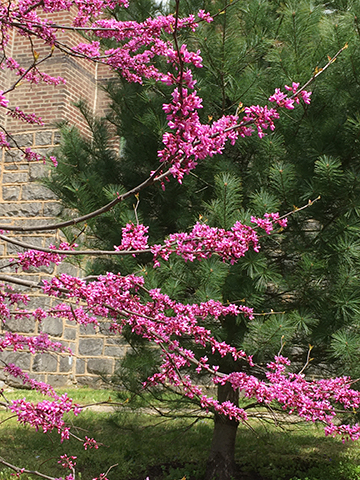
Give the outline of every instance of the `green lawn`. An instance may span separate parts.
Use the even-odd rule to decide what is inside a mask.
[[[73,432],[82,438],[86,435],[94,438],[103,445],[97,450],[84,451],[81,443],[73,439],[61,444],[56,433],[46,434],[18,425],[16,419],[5,420],[10,416],[8,412],[0,411],[0,455],[11,463],[56,477],[65,476],[65,470],[56,464],[59,456],[65,453],[77,456],[77,479],[91,480],[113,465],[119,464],[108,473],[109,480],[143,480],[148,476],[153,480],[181,480],[184,476],[189,480],[199,480],[204,473],[207,454],[211,443],[212,424],[210,419],[201,418],[190,429],[191,419],[175,419],[167,421],[156,416],[118,408],[115,412],[97,412],[86,410],[77,418],[69,417],[68,421],[73,424]],[[342,443],[340,439],[325,438],[322,427],[311,424],[291,425],[275,427],[270,423],[260,423],[254,420],[250,422],[251,428],[241,426],[239,430],[236,454],[239,467],[251,477],[261,480],[360,480],[360,443]],[[116,393],[109,391],[79,389],[68,392],[80,404],[101,402],[108,400],[117,401]],[[34,402],[40,396],[28,391],[7,393],[10,398],[25,396]],[[9,469],[0,469],[0,480],[9,480],[13,478]],[[30,476],[22,475],[22,480],[28,480]]]

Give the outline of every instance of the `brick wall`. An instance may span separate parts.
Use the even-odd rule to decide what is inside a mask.
[[[7,95],[10,107],[17,106],[24,111],[34,113],[42,118],[46,128],[61,120],[66,120],[77,125],[83,134],[89,134],[86,123],[79,111],[74,105],[81,99],[86,101],[93,114],[102,115],[107,106],[105,95],[100,86],[113,76],[108,67],[90,62],[84,59],[68,56],[61,52],[55,50],[52,55],[39,69],[54,77],[60,76],[66,79],[66,85],[61,84],[56,86],[40,84],[36,85],[24,81]],[[32,46],[26,37],[13,32],[11,40],[8,46],[8,55],[11,56],[25,68],[33,63],[34,53],[41,59],[52,52],[51,48],[34,39]],[[0,117],[1,123],[9,132],[17,132],[28,131],[29,125],[5,115],[5,119]],[[58,40],[71,48],[83,39],[77,34],[66,30],[59,33]],[[18,77],[8,69],[0,71],[1,90],[5,91],[12,86]],[[72,12],[62,12],[51,15],[54,23],[63,24],[71,24]]]
[[[93,114],[102,115],[107,107],[106,98],[101,86],[112,75],[106,67],[57,53],[44,64],[44,71],[53,76],[59,75],[67,79],[67,83],[56,87],[42,84],[30,85],[24,82],[9,95],[10,105],[41,116],[45,124],[43,127],[27,125],[7,116],[0,119],[7,130],[13,134],[18,145],[22,147],[31,147],[34,151],[45,154],[51,152],[59,141],[59,135],[55,123],[64,120],[76,125],[84,135],[89,135],[89,131],[80,113],[73,103],[82,99],[86,101]],[[15,363],[38,378],[55,386],[74,384],[96,384],[99,380],[99,373],[111,374],[115,368],[117,358],[123,356],[127,347],[119,337],[110,335],[108,322],[104,321],[98,328],[78,326],[75,322],[63,321],[59,319],[47,318],[40,325],[31,319],[24,318],[7,322],[6,329],[29,335],[44,331],[51,337],[70,347],[74,353],[73,357],[58,357],[49,354],[32,356],[29,352],[3,352],[0,356],[4,361]],[[51,223],[61,211],[61,206],[53,194],[37,181],[46,174],[46,167],[41,163],[31,163],[25,162],[21,151],[14,147],[7,151],[3,151],[0,157],[0,224],[18,225]],[[64,271],[71,274],[81,274],[79,265],[66,264],[59,267],[44,268],[21,274],[23,278],[38,282],[47,277]],[[34,232],[24,235],[9,234],[28,243],[39,246],[45,246],[60,240],[59,232]],[[32,52],[25,38],[13,35],[12,42],[9,48],[13,57],[20,62],[32,57]],[[0,243],[0,265],[4,274],[11,271],[4,267],[19,248],[10,244]],[[31,297],[30,307],[34,308],[45,305],[51,305],[52,300],[35,291],[30,293]],[[0,90],[6,90],[15,80],[10,71],[0,71]],[[74,34],[65,32],[62,39],[64,43],[75,44],[77,39]],[[46,54],[47,47],[35,44],[35,51],[41,55]],[[55,22],[68,21],[67,14],[61,14]]]

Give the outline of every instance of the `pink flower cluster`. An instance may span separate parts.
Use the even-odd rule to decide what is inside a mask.
[[[251,246],[256,252],[260,249],[257,233],[254,229],[237,221],[230,231],[209,226],[205,224],[197,222],[192,229],[190,233],[180,233],[172,234],[165,240],[163,245],[159,244],[151,247],[151,250],[154,255],[154,267],[159,265],[158,258],[162,258],[167,261],[172,253],[182,257],[186,261],[191,261],[209,258],[216,253],[224,261],[228,261],[232,264],[236,263],[239,258],[243,257]],[[251,221],[257,224],[257,226],[264,229],[269,234],[273,229],[273,224],[278,223],[281,227],[285,227],[287,223],[287,218],[280,219],[279,213],[265,214],[264,219],[252,217]]]
[[[16,259],[12,258],[8,261],[13,264],[16,263],[16,265],[22,267],[23,271],[27,271],[31,267],[39,267],[44,266],[48,267],[52,263],[59,265],[64,259],[66,255],[60,255],[57,253],[51,253],[43,252],[36,250],[29,250],[24,252],[20,252],[17,254],[18,258]],[[75,244],[70,245],[66,242],[63,242],[57,247],[50,243],[49,249],[56,250],[64,250],[64,252],[75,249],[79,245]]]
[[[157,258],[162,258],[167,261],[171,254],[175,253],[180,256],[186,261],[191,261],[209,258],[214,254],[219,255],[224,261],[227,260],[233,264],[248,251],[250,245],[256,252],[259,249],[258,238],[254,229],[238,222],[232,227],[231,231],[227,231],[223,229],[212,227],[202,223],[197,222],[192,229],[190,233],[180,233],[172,234],[165,240],[164,245],[154,245],[151,250],[154,255],[155,266],[159,265]]]
[[[337,425],[334,421],[336,404],[341,404],[346,409],[360,406],[360,394],[350,388],[351,382],[347,377],[308,382],[303,375],[286,372],[289,360],[280,356],[269,364],[265,381],[243,372],[235,372],[225,375],[205,355],[197,359],[194,351],[182,345],[181,338],[191,339],[201,347],[210,347],[213,354],[217,353],[222,357],[229,355],[237,362],[240,358],[253,367],[252,358],[229,344],[217,340],[206,325],[209,320],[216,323],[229,316],[245,315],[252,319],[252,309],[239,305],[224,305],[213,300],[199,304],[184,304],[173,300],[158,289],[148,291],[149,300],[144,301],[138,292],[143,289],[144,279],[133,275],[125,277],[109,273],[90,283],[65,274],[44,283],[44,293],[57,297],[60,291],[67,298],[78,303],[82,313],[81,323],[90,323],[98,316],[111,318],[113,331],[121,332],[123,325],[129,325],[133,332],[158,345],[162,352],[162,361],[159,371],[147,380],[147,385],[169,384],[182,388],[185,395],[198,398],[203,408],[217,412],[238,420],[246,421],[246,412],[230,402],[222,403],[204,394],[201,387],[195,383],[188,372],[188,368],[193,365],[197,373],[205,371],[215,384],[230,382],[234,389],[239,389],[246,397],[253,398],[261,404],[268,404],[276,400],[290,413],[294,412],[310,421],[320,420],[326,423],[326,433],[356,439],[360,436],[360,426]],[[57,428],[63,440],[68,437],[69,431],[62,419],[63,414],[71,410],[78,414],[79,409],[65,397],[58,397],[52,402],[45,401],[35,405],[23,400],[14,401],[10,408],[18,417],[19,421],[47,431]],[[229,240],[224,232],[217,229],[208,235],[208,226],[197,224],[191,234],[191,239],[211,238],[215,245],[208,245],[211,250],[227,250],[222,242]],[[30,341],[8,334],[3,347],[21,348],[25,346],[35,351],[58,347],[47,345],[47,339]],[[251,228],[236,224],[231,232],[240,238],[238,255],[243,255],[250,244],[257,249],[257,240]],[[271,230],[268,223],[274,221],[285,225],[277,213],[261,219],[256,219],[256,223],[267,231]],[[198,251],[184,249],[182,254],[190,260],[192,255],[206,258],[206,247],[201,242]],[[175,235],[169,242],[169,247],[183,248],[187,246],[187,237]],[[10,365],[7,371],[29,382],[25,374]],[[65,312],[64,303],[47,310],[48,315]],[[96,441],[86,437],[84,448],[98,447]],[[71,313],[74,321],[79,321],[74,308],[67,308],[67,316]],[[46,391],[45,387],[33,384],[34,388]]]
[[[197,111],[202,108],[202,101],[195,90],[190,93],[188,89],[176,87],[172,95],[174,100],[169,104],[164,104],[163,109],[167,114],[168,126],[174,133],[166,132],[163,136],[163,142],[166,147],[158,152],[160,160],[171,165],[170,173],[181,183],[185,174],[189,174],[196,166],[199,160],[203,160],[207,157],[222,153],[228,140],[233,145],[239,136],[243,137],[253,135],[255,125],[259,137],[263,138],[268,127],[272,132],[275,128],[274,120],[280,117],[276,109],[265,106],[253,105],[244,109],[245,114],[240,121],[237,115],[230,115],[224,116],[210,125],[201,123]],[[270,101],[276,101],[279,107],[292,109],[294,101],[299,103],[298,97],[291,99],[277,89],[274,95],[269,98]],[[186,80],[181,76],[182,83],[186,83],[190,88],[194,88],[195,82],[190,71],[186,71]],[[299,95],[308,103],[311,94],[302,90]],[[174,83],[180,83],[179,78],[171,80]]]
[[[7,115],[13,118],[15,118],[23,121],[30,124],[38,124],[42,126],[44,125],[44,124],[41,118],[36,116],[33,112],[29,114],[24,112],[18,107],[13,108],[15,109],[9,110],[7,111]]]
[[[4,91],[0,90],[0,106],[5,107],[7,107],[9,101],[5,96],[4,94],[3,96],[3,92]]]
[[[2,322],[5,323],[7,322],[5,321],[11,318],[11,314],[10,307],[18,304],[22,304],[27,305],[30,300],[28,295],[15,292],[13,287],[9,285],[3,286],[5,285],[0,284],[0,317]]]
[[[4,337],[0,339],[0,352],[10,348],[14,351],[20,351],[26,349],[33,354],[37,353],[54,352],[71,354],[71,350],[67,347],[65,347],[59,342],[55,342],[51,341],[46,333],[42,333],[37,336],[30,337],[26,337],[22,335],[15,333],[9,332],[5,332]]]
[[[76,460],[77,457],[75,456],[69,456],[65,454],[60,456],[60,460],[57,462],[64,468],[68,468],[72,470],[75,468],[76,464],[77,463],[73,460]]]
[[[85,450],[95,448],[93,449],[98,449],[99,447],[99,446],[95,439],[85,436],[84,448]]]
[[[268,100],[272,102],[276,102],[279,107],[283,107],[289,109],[294,109],[294,103],[299,104],[299,97],[301,97],[305,104],[310,104],[310,99],[311,93],[304,90],[300,90],[297,94],[300,84],[293,82],[291,87],[285,84],[285,89],[289,91],[293,94],[290,98],[278,88],[275,89],[275,93]]]
[[[287,218],[280,218],[280,217],[279,213],[265,213],[264,218],[257,218],[253,216],[251,218],[251,222],[254,223],[260,228],[264,229],[267,234],[270,234],[272,230],[273,232],[273,227],[274,223],[276,223],[280,225],[280,227],[285,228],[287,225]]]
[[[185,64],[197,68],[202,68],[202,59],[199,51],[190,51],[185,44],[174,44],[173,36],[184,28],[194,30],[199,26],[194,14],[182,19],[172,15],[149,18],[141,23],[130,21],[125,22],[101,17],[105,9],[114,9],[117,4],[127,5],[126,1],[97,0],[90,3],[78,0],[55,1],[47,0],[37,3],[32,0],[21,0],[11,10],[4,8],[0,9],[0,18],[5,33],[13,28],[15,23],[19,27],[27,28],[20,32],[25,36],[35,35],[53,48],[58,46],[57,27],[40,12],[47,14],[76,7],[78,12],[74,19],[73,25],[79,27],[88,26],[89,32],[96,39],[86,42],[80,42],[71,52],[93,61],[101,61],[119,72],[130,82],[141,82],[146,77],[174,86],[172,103],[163,105],[168,117],[168,125],[172,133],[166,132],[163,137],[164,148],[158,152],[161,161],[171,166],[171,173],[179,181],[195,167],[198,161],[222,152],[227,141],[234,143],[239,136],[247,136],[252,134],[254,125],[260,138],[265,135],[265,129],[275,129],[274,120],[279,117],[277,110],[266,106],[253,105],[244,109],[246,115],[239,121],[238,115],[228,115],[214,121],[211,125],[200,123],[198,111],[201,107],[201,100],[193,90],[196,83],[193,79],[191,70],[185,68]],[[36,60],[31,70],[24,70],[13,57],[7,57],[5,52],[3,66],[15,72],[29,82],[37,83],[41,80],[56,85],[65,81],[62,77],[52,77],[38,70]],[[294,108],[294,102],[299,103],[300,96],[307,104],[310,100],[310,93],[302,90],[297,93],[299,85],[293,82],[292,87],[284,87],[294,95],[289,98],[277,88],[270,100],[277,103],[278,107]],[[31,123],[42,121],[31,114],[23,113],[16,108],[8,113]],[[119,46],[101,52],[99,39],[113,39]],[[158,70],[156,58],[163,57],[175,73]],[[197,17],[202,21],[210,22],[213,20],[209,13],[200,10]],[[4,33],[3,49],[10,37]],[[7,101],[2,95],[0,105],[5,106]]]
[[[99,477],[96,477],[91,480],[108,480],[108,479],[105,473],[101,473]]]
[[[144,278],[132,276],[123,277],[110,273],[89,284],[65,274],[45,284],[44,291],[55,296],[58,289],[67,290],[66,296],[87,305],[85,308],[89,314],[113,317],[113,330],[121,331],[123,325],[128,324],[135,333],[159,345],[163,352],[163,359],[160,370],[149,379],[147,384],[169,383],[183,388],[184,394],[193,397],[197,395],[204,409],[213,410],[239,420],[246,420],[246,411],[228,402],[220,403],[216,400],[203,394],[202,388],[194,383],[189,375],[182,371],[195,364],[197,372],[206,371],[212,376],[214,383],[230,382],[234,389],[240,389],[245,396],[266,404],[276,401],[291,413],[295,412],[309,421],[322,420],[327,426],[326,433],[356,439],[359,435],[359,426],[338,426],[334,424],[335,410],[334,404],[341,404],[346,409],[360,406],[360,394],[350,388],[352,382],[346,377],[334,379],[308,382],[303,375],[286,372],[286,368],[290,362],[285,358],[280,356],[268,365],[266,380],[261,380],[244,372],[235,372],[225,375],[220,372],[218,366],[212,365],[206,355],[197,360],[193,351],[181,346],[180,337],[193,338],[194,342],[204,347],[211,346],[212,353],[218,352],[222,356],[231,355],[234,360],[244,359],[252,366],[252,359],[243,352],[224,342],[217,341],[209,329],[200,324],[211,318],[214,323],[227,316],[246,315],[252,318],[252,310],[245,306],[233,305],[225,306],[213,300],[200,304],[183,304],[172,300],[157,289],[149,291],[150,301],[143,302],[137,292],[144,284]],[[90,439],[85,442],[85,448],[97,445]],[[32,412],[31,407],[22,407],[28,416]],[[275,221],[279,219],[275,214]]]
[[[5,133],[0,131],[0,148],[9,148],[10,146],[8,139]]]
[[[167,261],[172,253],[182,257],[186,261],[191,261],[209,258],[214,254],[219,256],[225,261],[229,261],[232,265],[247,252],[251,246],[257,252],[259,248],[259,240],[256,232],[252,227],[245,225],[238,221],[234,225],[230,231],[213,227],[197,222],[189,233],[179,233],[171,234],[162,244],[148,245],[148,227],[141,224],[135,225],[129,222],[122,230],[122,243],[118,246],[114,246],[114,251],[130,251],[134,257],[149,249],[154,254],[154,266],[159,266],[159,257]],[[24,271],[32,267],[48,266],[52,263],[59,265],[67,255],[60,255],[57,250],[73,250],[78,245],[63,243],[57,248],[51,244],[49,248],[57,251],[52,253],[30,250],[23,253],[18,253],[18,260],[10,259],[10,263],[20,265]],[[278,213],[266,213],[263,218],[251,217],[251,221],[264,230],[269,234],[273,230],[275,222],[284,228],[288,222],[286,218],[281,219]]]
[[[113,19],[99,19],[91,25],[97,38],[111,38],[118,43],[119,47],[106,50],[102,54],[98,40],[88,43],[80,43],[75,50],[88,58],[98,59],[117,70],[130,82],[142,83],[143,78],[151,78],[157,81],[162,81],[167,83],[173,78],[171,74],[161,72],[155,65],[155,57],[164,57],[166,61],[177,67],[180,62],[190,63],[197,67],[201,66],[201,57],[196,53],[188,51],[186,45],[182,45],[179,52],[173,45],[171,41],[164,39],[164,33],[172,36],[176,26],[178,31],[184,28],[196,29],[198,25],[194,16],[176,19],[174,15],[151,17],[141,23],[133,21],[120,22]],[[202,13],[202,18],[208,22],[211,18],[209,14]]]
[[[17,61],[11,57],[8,57],[5,62],[6,63],[1,65],[1,69],[5,66],[12,71],[16,71],[17,76],[21,77],[21,80],[25,80],[33,84],[38,84],[42,81],[47,84],[54,85],[65,84],[66,80],[60,76],[56,77],[51,76],[45,73],[39,71],[35,64],[33,69],[29,70],[21,67]]]
[[[123,250],[144,250],[149,248],[147,243],[148,237],[148,228],[141,224],[135,226],[133,223],[128,223],[122,230],[122,241],[120,246],[114,246],[114,249],[118,251]]]
[[[24,372],[17,366],[13,364],[7,364],[4,368],[4,372],[9,375],[22,381],[23,385],[32,389],[44,395],[54,398],[58,399],[59,398],[57,394],[51,386],[43,382],[37,381],[30,377],[28,373]]]
[[[24,399],[13,400],[9,405],[9,409],[16,414],[20,423],[28,424],[38,430],[41,428],[44,433],[50,432],[55,428],[61,436],[61,441],[69,438],[70,431],[70,427],[66,425],[63,418],[66,413],[72,412],[76,416],[80,413],[81,409],[68,398],[67,394],[63,394],[55,400],[51,401],[47,400],[42,401],[35,404]]]

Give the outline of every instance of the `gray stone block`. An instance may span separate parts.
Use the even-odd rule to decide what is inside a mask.
[[[28,375],[31,376],[29,377],[35,379],[40,382],[45,382],[46,380],[46,379],[45,375],[36,373],[32,373]]]
[[[104,335],[111,335],[110,329],[111,323],[112,322],[100,322],[99,328],[99,332]]]
[[[9,352],[5,351],[0,353],[0,358],[5,362],[8,364],[14,364],[23,370],[30,370],[31,358],[31,354],[28,352]]]
[[[32,181],[37,180],[46,176],[47,170],[47,166],[42,163],[36,162],[38,163],[31,163],[29,166],[29,180]]]
[[[72,370],[73,366],[74,359],[72,356],[68,356],[66,357],[61,357],[60,360],[60,372],[68,372]]]
[[[113,364],[112,360],[108,359],[91,358],[87,360],[87,372],[90,374],[94,374],[98,375],[105,374],[109,374],[113,373]]]
[[[19,251],[22,252],[24,251],[24,249],[15,245],[11,244],[12,243],[7,243],[6,246],[7,255],[14,255],[15,257],[18,255],[16,255]],[[1,210],[1,206],[0,204],[0,208]]]
[[[118,335],[115,337],[116,336],[106,338],[106,344],[109,345],[128,345],[124,338]]]
[[[28,236],[20,237],[16,236],[16,238],[23,242],[24,242],[33,246],[35,246],[39,247],[43,246],[43,238],[39,236]]]
[[[18,146],[23,147],[29,147],[33,145],[33,134],[29,133],[30,134],[21,134],[13,135],[13,139],[15,140],[9,140],[10,147],[14,147]]]
[[[56,131],[54,134],[54,145],[56,145],[60,144],[61,139],[61,135],[59,131]]]
[[[2,192],[3,200],[10,201],[15,201],[19,199],[20,191],[20,187],[18,186],[12,186],[10,187],[4,187],[2,188]]]
[[[56,196],[49,189],[44,186],[31,183],[31,184],[24,185],[22,189],[22,200],[52,200],[56,199]]]
[[[65,386],[72,384],[72,382],[68,375],[64,374],[65,375],[53,375],[49,374],[47,377],[47,382],[54,387],[57,388]]]
[[[46,217],[57,217],[61,212],[63,208],[60,202],[48,202],[44,204],[43,216]]]
[[[90,324],[86,325],[80,325],[80,335],[97,335],[97,328],[95,324]]]
[[[42,204],[37,202],[31,203],[27,203],[23,203],[15,204],[0,204],[0,215],[8,216],[23,217],[28,217],[41,216]]]
[[[76,359],[76,374],[84,374],[85,372],[85,360],[81,359]]]
[[[13,183],[17,184],[24,183],[28,182],[29,178],[29,174],[27,172],[23,172],[15,171],[17,172],[11,171],[13,172],[5,172],[3,175],[3,179],[2,183],[5,184]]]
[[[27,280],[37,283],[40,282],[40,277],[39,275],[35,275],[25,274],[20,276],[22,277],[20,278]]]
[[[102,355],[103,349],[103,343],[104,343],[103,339],[91,339],[85,338],[87,339],[80,339],[79,342],[79,353],[80,355],[93,356],[98,356]]]
[[[125,356],[126,352],[126,347],[114,346],[105,346],[104,356],[109,356],[121,358]]]
[[[38,354],[34,357],[32,370],[35,372],[56,372],[57,370],[57,366],[58,362],[56,357],[50,354]]]
[[[11,376],[9,376],[0,371],[0,380],[2,380],[6,385],[7,386],[13,388],[19,388],[23,387],[23,382],[18,378]]]
[[[26,271],[29,273],[36,273],[40,272],[45,273],[49,275],[52,275],[54,272],[55,267],[54,264],[50,264],[50,266],[46,267],[47,266],[36,267],[32,267],[32,266]]]
[[[79,267],[77,265],[73,265],[70,263],[66,262],[61,265],[61,273],[65,273],[69,275],[76,276],[77,276],[81,275],[79,271]]]
[[[36,132],[35,137],[35,145],[38,146],[51,145],[52,143],[52,138],[53,132],[51,131],[39,131],[41,132]]]
[[[38,295],[34,297],[31,297],[28,306],[29,309],[44,308],[49,307],[51,303],[51,299],[47,296],[44,296]]]
[[[48,224],[49,223],[47,219],[39,218],[34,219],[30,217],[26,218],[27,217],[20,219],[16,218],[16,225],[22,227],[29,226],[34,227],[35,225],[39,225],[43,226]],[[0,206],[0,214],[1,212],[1,204]],[[0,223],[4,223],[2,219]],[[55,230],[49,232],[55,232]],[[25,202],[22,203],[25,204]]]
[[[1,259],[0,261],[0,265],[1,269],[3,272],[6,272],[11,271],[4,268],[10,264],[9,259]],[[13,271],[12,267],[11,270],[12,271]]]
[[[40,327],[41,331],[55,337],[61,337],[63,333],[63,320],[59,318],[54,318],[48,317],[42,321]]]
[[[74,328],[65,328],[64,334],[64,338],[68,340],[76,340],[76,338],[77,330]]]
[[[76,377],[77,384],[80,386],[88,386],[96,388],[100,383],[101,385],[101,379],[97,376],[78,376],[80,377]]]
[[[20,171],[27,173],[29,172],[29,166],[26,162],[25,164],[21,163],[9,163],[4,165],[4,170],[7,171],[19,172]]]
[[[15,148],[11,150],[5,152],[5,162],[10,163],[15,162],[19,162],[24,161],[23,156],[24,158],[23,152],[22,154],[21,150]]]
[[[25,333],[33,333],[35,332],[36,324],[35,320],[32,318],[26,318],[25,316],[22,318],[13,318],[13,317],[7,320],[5,326],[5,330],[12,331],[10,332]]]

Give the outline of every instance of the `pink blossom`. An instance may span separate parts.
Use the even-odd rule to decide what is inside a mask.
[[[58,166],[58,162],[55,156],[51,156],[49,157],[51,161],[52,162],[54,167],[56,168]]]
[[[98,449],[99,447],[99,446],[95,440],[95,439],[85,436],[84,448],[85,450],[95,448],[93,449]]]
[[[57,462],[60,464],[65,468],[74,469],[76,462],[73,461],[76,460],[77,457],[75,456],[71,456],[69,457],[65,454],[60,456],[60,460]]]
[[[20,251],[17,259],[11,258],[9,263],[15,263],[20,266],[21,266],[24,271],[28,271],[31,266],[36,267],[44,266],[48,267],[52,263],[59,265],[65,257],[65,255],[60,255],[56,253],[51,253],[43,252],[35,250],[29,250],[22,253]],[[70,245],[66,242],[62,242],[57,248],[52,244],[50,244],[49,249],[55,250],[55,249],[67,251],[68,250],[74,250],[77,246],[77,244]]]
[[[127,226],[122,229],[122,241],[120,246],[114,246],[115,250],[128,250],[132,249],[137,250],[143,250],[148,248],[147,239],[148,241],[148,234],[147,236],[148,228],[141,224],[135,226],[133,223],[125,225]]]
[[[198,15],[199,18],[206,21],[208,23],[210,23],[214,20],[208,12],[206,14],[204,10],[199,10]]]
[[[5,107],[7,107],[9,101],[5,96],[4,94],[3,96],[3,91],[0,90],[0,106]]]

